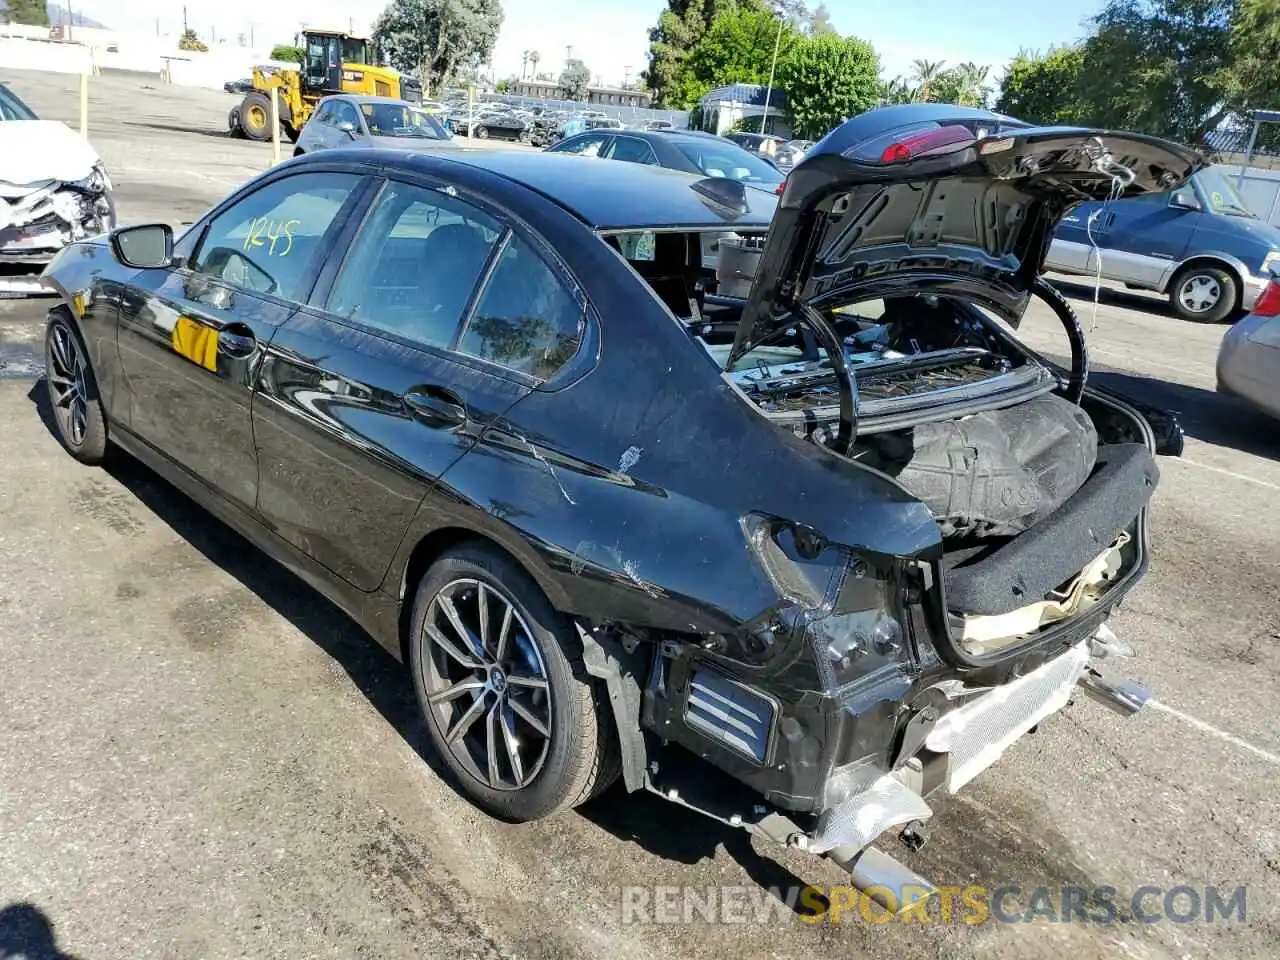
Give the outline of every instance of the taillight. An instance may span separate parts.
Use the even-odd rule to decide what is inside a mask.
[[[1280,316],[1280,281],[1272,279],[1257,300],[1252,311],[1255,316],[1270,317]]]
[[[775,195],[781,196],[784,193],[786,180],[779,182],[775,190]]]
[[[881,163],[902,163],[926,155],[953,151],[976,141],[971,130],[959,123],[939,127],[906,137],[886,147],[881,156]]]

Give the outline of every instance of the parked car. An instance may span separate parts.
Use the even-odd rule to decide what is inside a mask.
[[[774,165],[727,140],[710,134],[690,131],[628,131],[615,133],[601,130],[582,133],[560,140],[548,150],[554,152],[659,166],[704,176],[732,179],[764,190],[777,191],[785,177]]]
[[[614,780],[848,868],[862,890],[926,883],[873,843],[888,830],[922,835],[933,790],[957,791],[1080,690],[1125,713],[1138,709],[1145,694],[1106,677],[1107,658],[1123,649],[1104,621],[1148,567],[1147,502],[1157,481],[1153,434],[1137,408],[1086,382],[1077,342],[1070,372],[1054,369],[1010,334],[1032,296],[1055,296],[1037,276],[1044,228],[1078,199],[1104,196],[1112,181],[1089,157],[1094,137],[1133,166],[1132,194],[1183,181],[1198,162],[1185,148],[1142,135],[1028,126],[986,112],[924,103],[856,116],[824,140],[783,204],[740,181],[520,151],[433,153],[338,149],[290,160],[244,185],[176,240],[167,225],[134,226],[65,250],[46,272],[62,297],[47,321],[48,401],[62,443],[77,460],[98,464],[111,445],[135,456],[322,591],[408,666],[431,746],[459,789],[489,813],[524,822],[595,797]],[[715,271],[702,270],[698,237],[735,233]],[[921,198],[946,196],[920,228]]]
[[[731,132],[723,135],[726,139],[759,156],[771,160],[776,156],[777,151],[787,143],[783,138],[773,135],[745,132]]]
[[[1044,268],[1061,273],[1096,276],[1100,261],[1102,278],[1122,282],[1132,288],[1165,294],[1174,313],[1182,319],[1217,324],[1239,310],[1249,310],[1265,287],[1271,265],[1280,264],[1280,230],[1252,215],[1223,171],[1209,166],[1176,190],[1112,203],[1094,201],[1080,205],[1065,218],[1056,231]]]
[[[111,182],[102,159],[84,137],[59,121],[43,120],[6,85],[0,82],[0,268],[0,293],[45,293],[38,274],[60,249],[75,241],[111,230],[115,223],[115,209]]]
[[[1280,418],[1280,282],[1273,276],[1249,313],[1232,325],[1223,338],[1217,362],[1217,391],[1235,396],[1273,417]]]
[[[448,121],[450,128],[456,133],[466,135],[469,123],[472,136],[478,139],[488,139],[492,138],[513,141],[528,141],[531,135],[531,125],[523,118],[511,112],[490,110],[476,112],[469,116],[465,110],[460,113],[450,115]]]
[[[323,99],[301,132],[294,151],[295,156],[320,150],[355,146],[365,148],[388,147],[403,149],[448,149],[456,147],[452,134],[438,118],[424,109],[399,99],[356,95],[335,95]]]
[[[252,78],[237,79],[239,80],[228,81],[224,83],[223,88],[225,92],[241,95],[250,92],[255,89]]]
[[[644,122],[643,129],[651,131],[672,130],[676,129],[674,124],[671,121],[663,119],[651,119]]]

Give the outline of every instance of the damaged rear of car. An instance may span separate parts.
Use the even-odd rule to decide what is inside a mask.
[[[15,293],[48,292],[38,278],[41,271],[67,244],[111,231],[116,223],[111,184],[104,165],[87,141],[60,121],[43,121],[7,87],[0,83],[0,291]]]
[[[930,792],[959,789],[1080,690],[1127,715],[1146,702],[1140,686],[1107,677],[1100,661],[1129,655],[1104,622],[1148,566],[1147,506],[1158,480],[1156,453],[1179,453],[1182,435],[1175,419],[1089,386],[1087,346],[1071,306],[1038,276],[1055,224],[1078,201],[1174,189],[1200,166],[1196,154],[1170,143],[1134,134],[1033,126],[982,111],[930,105],[880,109],[849,121],[822,141],[791,174],[767,236],[742,230],[697,242],[617,232],[612,239],[642,275],[674,245],[700,249],[700,279],[665,299],[741,401],[778,429],[818,448],[831,463],[861,470],[843,501],[814,488],[821,523],[763,511],[741,517],[743,540],[780,599],[728,638],[657,645],[644,685],[641,725],[719,767],[769,800],[759,807],[724,802],[725,791],[700,789],[702,777],[650,758],[645,785],[707,814],[844,863],[860,887],[928,889],[928,883],[870,844],[893,827],[911,844],[926,836]],[[1032,299],[1041,298],[1062,322],[1072,351],[1061,367],[1018,342],[1016,328]],[[788,468],[765,449],[743,449],[740,470],[775,470],[786,487]],[[706,184],[730,208],[737,200],[725,185]]]

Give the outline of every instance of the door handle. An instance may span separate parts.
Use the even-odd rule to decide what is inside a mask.
[[[220,330],[218,336],[218,347],[221,353],[233,358],[245,358],[251,356],[256,349],[257,343],[256,339],[248,328],[240,324],[234,324]]]
[[[468,418],[465,406],[457,396],[449,391],[434,387],[424,387],[414,389],[404,394],[402,399],[413,415],[429,425],[439,427],[455,427],[464,424]]]

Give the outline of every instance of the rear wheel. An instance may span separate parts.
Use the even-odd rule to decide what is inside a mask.
[[[239,109],[239,127],[244,136],[254,141],[267,141],[272,139],[271,120],[271,105],[268,96],[256,91],[246,95]]]
[[[433,746],[461,791],[487,812],[508,820],[533,821],[583,802],[606,787],[618,775],[618,749],[607,708],[598,703],[582,660],[581,644],[571,624],[558,614],[523,570],[503,554],[483,543],[461,545],[438,559],[422,578],[415,593],[409,651],[413,682]]]
[[[1226,319],[1236,308],[1238,293],[1237,281],[1233,274],[1223,268],[1207,265],[1192,265],[1177,273],[1170,286],[1170,302],[1173,310],[1181,319],[1204,323],[1218,323]]]
[[[240,126],[240,106],[235,106],[229,111],[228,118],[228,127],[229,133],[232,138],[240,138],[244,136]]]
[[[46,369],[46,386],[59,438],[70,454],[81,462],[93,465],[103,462],[107,447],[107,428],[96,381],[88,359],[88,353],[74,323],[63,313],[55,312],[50,314],[46,329],[45,347]]]

